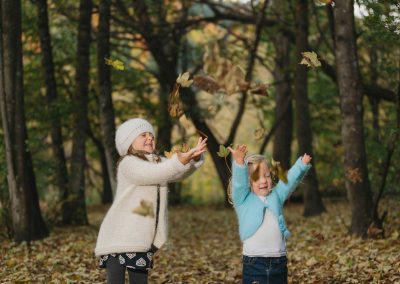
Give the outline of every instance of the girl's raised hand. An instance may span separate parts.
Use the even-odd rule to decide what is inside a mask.
[[[306,165],[308,165],[311,161],[312,157],[309,155],[305,153],[302,158],[302,162]]]
[[[180,152],[176,153],[178,154],[178,158],[183,165],[184,163],[184,165],[188,163],[193,159],[193,160],[198,161],[203,153],[207,151],[207,138],[203,139],[201,136],[198,141],[198,143],[195,148],[190,149],[189,151],[185,153]]]
[[[244,144],[236,146],[238,147],[235,148],[237,149],[233,149],[230,147],[227,148],[231,153],[237,164],[242,165],[244,164],[244,159],[247,153],[247,146]]]

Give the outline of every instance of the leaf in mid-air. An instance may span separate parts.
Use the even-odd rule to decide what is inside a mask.
[[[218,156],[222,158],[224,158],[228,156],[230,152],[224,145],[220,145],[219,147],[219,151],[217,153]]]
[[[221,86],[219,84],[213,77],[204,75],[197,75],[193,77],[194,83],[194,85],[200,89],[211,94],[212,94],[220,90],[221,88]]]
[[[140,215],[146,217],[146,216],[153,217],[154,217],[153,203],[150,201],[141,200],[140,205],[134,209],[133,208],[132,212]]]
[[[164,155],[168,158],[171,158],[175,153],[180,152],[185,153],[189,151],[190,149],[189,145],[185,143],[181,144],[183,145],[175,146],[173,146],[171,150],[172,151],[164,151]]]
[[[260,140],[262,137],[263,139],[263,137],[265,133],[265,129],[263,128],[258,128],[260,129],[256,129],[254,132],[254,139],[256,140]]]
[[[285,183],[289,182],[288,181],[287,174],[288,172],[283,169],[280,163],[281,162],[275,161],[273,158],[271,161],[271,171],[273,175],[277,177],[277,178]]]
[[[303,52],[301,53],[303,57],[303,58],[300,63],[301,64],[307,65],[309,67],[315,68],[321,66],[321,62],[318,59],[318,58],[317,54],[313,51],[309,52]]]
[[[180,150],[182,153],[185,153],[189,151],[190,149],[189,145],[185,143],[183,143]]]
[[[109,58],[104,58],[106,66],[107,65],[109,65],[118,70],[123,70],[125,69],[124,64],[123,62],[117,59],[114,59],[114,60],[110,58],[108,59]]]
[[[333,0],[316,0],[317,5],[318,4],[327,5],[331,5],[333,2]]]
[[[251,94],[264,96],[268,96],[268,92],[267,91],[268,85],[266,84],[259,83],[254,86],[250,87],[250,90],[249,90]]]
[[[190,75],[189,72],[184,72],[186,73],[180,74],[179,75],[176,81],[176,82],[182,86],[183,87],[190,87],[192,85],[193,81],[194,80],[189,80]]]

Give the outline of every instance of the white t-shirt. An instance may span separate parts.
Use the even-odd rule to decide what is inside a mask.
[[[263,257],[277,257],[286,255],[286,248],[284,239],[279,227],[277,218],[270,209],[266,208],[263,222],[256,232],[250,237],[243,242],[243,255],[254,257],[256,256]],[[266,202],[266,197],[258,196],[264,202]]]

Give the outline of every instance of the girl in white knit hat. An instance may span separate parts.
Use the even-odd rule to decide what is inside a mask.
[[[154,130],[150,123],[140,117],[126,121],[116,131],[116,147],[120,156],[121,156],[117,166],[117,188],[114,200],[101,225],[94,254],[100,257],[100,267],[107,269],[107,283],[124,283],[125,275],[127,269],[130,283],[147,283],[148,271],[152,267],[153,253],[167,241],[167,183],[178,181],[188,176],[201,166],[203,162],[202,155],[206,150],[206,139],[200,138],[196,147],[185,153],[176,153],[169,159],[159,157],[155,152]]]

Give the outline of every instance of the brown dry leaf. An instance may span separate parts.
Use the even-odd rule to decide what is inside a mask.
[[[268,86],[269,85],[260,83],[253,86],[251,86],[249,91],[250,91],[251,94],[264,96],[268,96],[268,92],[267,91]]]
[[[377,227],[373,225],[375,224],[371,224],[368,228],[367,234],[369,239],[376,239],[383,238],[383,230],[381,228],[377,228]]]
[[[400,209],[397,198],[383,198],[380,205],[389,212],[385,222],[385,234],[390,238],[374,240],[369,239],[365,240],[347,235],[348,229],[351,219],[348,202],[344,197],[343,201],[323,199],[328,211],[312,218],[303,218],[304,205],[291,202],[285,206],[285,218],[292,237],[287,240],[286,245],[288,256],[289,283],[341,283],[345,284],[362,283],[398,283],[400,279],[399,247]],[[232,284],[241,283],[242,269],[242,244],[239,238],[237,217],[233,209],[212,206],[187,205],[169,208],[169,232],[168,245],[163,246],[155,255],[154,267],[149,273],[149,283],[223,283]],[[0,234],[0,277],[2,283],[18,283],[25,280],[29,283],[106,283],[106,270],[98,268],[98,258],[93,255],[100,224],[110,205],[88,205],[89,226],[75,226],[53,227],[49,238],[31,242],[29,248],[26,242],[18,244],[5,238]],[[322,233],[326,241],[321,242],[314,234]],[[338,215],[344,223],[337,220]],[[4,228],[0,227],[1,233]]]
[[[212,94],[218,92],[221,88],[221,87],[217,81],[213,78],[211,76],[203,75],[197,75],[193,77],[194,84],[195,86],[204,91]]]
[[[358,168],[349,168],[346,172],[346,176],[351,182],[355,184],[355,183],[359,183],[363,181],[362,176],[361,170]]]
[[[259,140],[263,138],[265,134],[265,129],[263,128],[258,128],[260,129],[256,129],[254,132],[254,138],[255,140]]]

